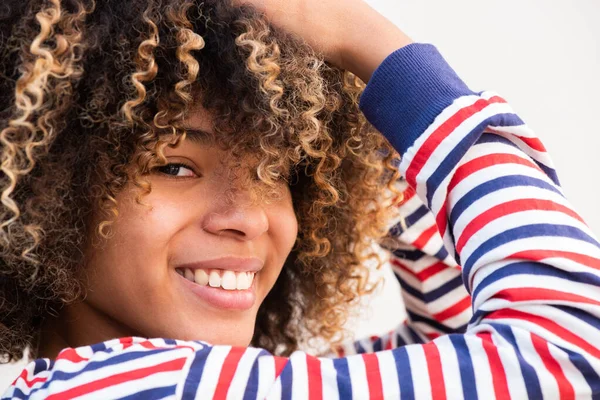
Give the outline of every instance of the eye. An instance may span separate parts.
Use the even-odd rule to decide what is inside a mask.
[[[171,163],[164,166],[158,167],[156,169],[157,172],[173,177],[179,177],[183,178],[190,177],[194,177],[198,175],[192,170],[192,168],[184,164],[180,163]]]

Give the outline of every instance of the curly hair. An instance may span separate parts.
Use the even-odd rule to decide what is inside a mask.
[[[130,182],[139,187],[138,203],[153,189],[145,177],[156,167],[167,163],[162,150],[185,139],[184,119],[198,105],[214,113],[214,140],[233,154],[253,155],[257,162],[252,167],[252,184],[268,197],[282,180],[289,184],[299,225],[297,242],[273,288],[259,309],[252,344],[282,355],[291,354],[306,337],[319,337],[332,344],[341,341],[349,307],[374,287],[368,283],[367,259],[379,260],[372,244],[382,237],[397,207],[390,207],[397,195],[393,185],[399,175],[393,163],[399,157],[384,138],[367,122],[357,106],[365,84],[352,74],[331,65],[300,39],[270,25],[263,15],[250,6],[235,6],[223,0],[100,0],[4,0],[0,6],[0,136],[1,146],[0,271],[0,353],[7,361],[21,358],[28,345],[34,357],[43,318],[86,295],[79,271],[85,268],[83,250],[91,237],[106,238],[111,234],[111,225],[118,217],[116,195]],[[101,213],[103,222],[92,225],[92,213]]]

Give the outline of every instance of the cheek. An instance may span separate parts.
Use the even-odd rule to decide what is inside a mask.
[[[151,285],[163,278],[168,271],[165,267],[167,262],[169,241],[184,224],[184,216],[179,207],[154,195],[150,194],[142,199],[143,205],[138,204],[128,196],[123,195],[119,200],[119,217],[111,226],[112,236],[98,248],[91,249],[89,259],[88,268],[101,273],[96,276],[111,277],[103,280],[97,284],[102,287],[115,286],[111,290],[122,289],[124,285],[128,293],[136,291],[139,287]]]

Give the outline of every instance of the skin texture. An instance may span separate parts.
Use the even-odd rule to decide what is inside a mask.
[[[228,175],[233,163],[227,152],[209,143],[195,141],[188,137],[175,148],[165,148],[165,155],[169,164],[183,164],[190,166],[177,169],[158,168],[149,178],[153,191],[142,200],[146,205],[136,203],[137,190],[131,184],[117,196],[119,217],[113,226],[114,235],[99,246],[90,246],[87,250],[86,277],[89,294],[84,301],[65,308],[60,318],[47,320],[44,330],[47,336],[40,348],[40,355],[53,357],[68,344],[73,347],[101,341],[108,337],[122,337],[132,335],[206,341],[215,344],[248,346],[252,338],[258,308],[274,284],[296,240],[297,224],[289,187],[281,184],[281,198],[268,204],[264,200],[252,201],[252,194]],[[182,279],[175,271],[176,266],[225,256],[260,258],[265,266],[255,275],[256,301],[249,310],[229,310],[218,308],[198,297],[182,284]],[[189,128],[211,132],[211,116],[201,109],[184,123]]]

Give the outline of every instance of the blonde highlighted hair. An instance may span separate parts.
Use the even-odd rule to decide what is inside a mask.
[[[86,294],[78,272],[85,268],[83,250],[89,239],[110,236],[111,223],[118,218],[116,196],[130,181],[139,187],[138,202],[153,189],[144,176],[166,162],[163,151],[185,138],[184,117],[200,106],[214,114],[214,140],[234,155],[254,155],[255,165],[239,165],[251,171],[249,176],[261,196],[271,196],[282,181],[290,186],[299,226],[298,240],[275,285],[260,308],[252,344],[286,356],[307,336],[321,337],[332,344],[341,341],[349,306],[370,289],[365,261],[378,258],[372,244],[385,235],[388,223],[396,212],[391,203],[398,174],[392,163],[398,156],[383,137],[367,122],[357,107],[364,85],[355,75],[332,66],[300,40],[271,26],[259,12],[247,6],[234,7],[226,1],[92,0],[6,0],[0,11],[0,140],[2,144],[0,175],[1,206],[0,213],[0,353],[8,359],[20,359],[27,344],[35,351],[40,326],[45,317]],[[103,214],[102,223],[92,225],[92,214]]]

